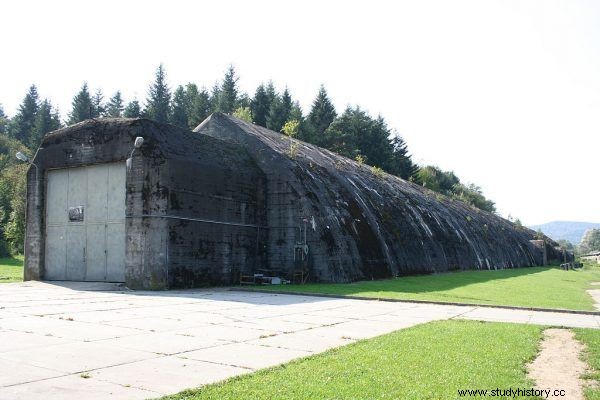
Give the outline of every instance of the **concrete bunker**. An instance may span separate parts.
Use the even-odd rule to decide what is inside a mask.
[[[549,239],[542,248],[530,241],[537,239],[535,232],[393,176],[372,174],[371,168],[312,145],[298,141],[296,155],[288,155],[289,139],[283,135],[216,112],[192,132],[143,119],[110,119],[90,120],[47,134],[33,161],[37,167],[28,171],[25,279],[116,281],[136,289],[163,289],[239,283],[240,276],[263,272],[295,281],[341,282],[462,269],[510,268],[540,265],[563,256]],[[125,164],[137,136],[144,137],[144,144],[133,154],[130,169]]]
[[[46,136],[33,161],[38,166],[28,172],[28,189],[25,279],[70,280],[124,282],[131,288],[158,289],[232,283],[243,269],[253,270],[264,262],[265,206],[264,176],[243,148],[168,125],[161,125],[148,120],[103,119],[87,121],[52,133]],[[125,165],[137,136],[144,137],[144,145],[133,154],[130,170]]]

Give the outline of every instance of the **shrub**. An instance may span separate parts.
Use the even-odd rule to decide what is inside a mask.
[[[372,167],[371,168],[371,173],[378,179],[382,179],[384,176],[384,170],[378,167],[374,166]]]

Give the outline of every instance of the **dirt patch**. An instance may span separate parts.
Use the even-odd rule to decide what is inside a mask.
[[[589,289],[591,290],[587,290],[588,294],[593,298],[594,302],[594,307],[598,310],[600,310],[600,289]],[[595,286],[599,286],[600,282],[592,282],[591,285]]]
[[[557,399],[584,400],[583,392],[584,382],[580,377],[586,372],[587,366],[579,357],[585,347],[576,339],[573,332],[566,329],[546,329],[544,333],[544,338],[541,344],[540,352],[537,357],[528,367],[528,377],[534,381],[537,389],[550,389],[550,395],[547,399]],[[566,390],[566,396],[554,396],[554,390]]]

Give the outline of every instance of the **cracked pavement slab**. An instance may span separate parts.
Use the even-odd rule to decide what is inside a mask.
[[[232,291],[225,289],[184,290],[155,292],[127,290],[117,285],[68,282],[27,282],[0,285],[0,398],[4,400],[23,399],[141,399],[154,398],[207,384],[318,353],[329,349],[434,320],[454,318],[595,328],[600,328],[600,318],[596,316],[470,306],[455,306],[401,302],[389,302]]]

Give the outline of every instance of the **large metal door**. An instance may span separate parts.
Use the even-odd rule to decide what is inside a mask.
[[[124,272],[125,254],[125,163],[112,163],[91,166],[48,171],[46,205],[45,279],[52,280],[101,281],[121,282],[125,280]]]

